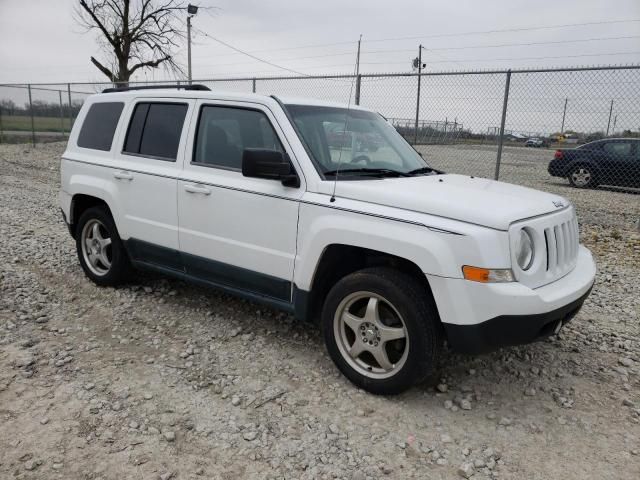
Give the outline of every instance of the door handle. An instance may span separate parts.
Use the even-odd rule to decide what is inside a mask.
[[[117,179],[122,180],[126,180],[130,181],[133,180],[133,176],[129,173],[125,171],[118,171],[120,172],[116,172],[112,175]]]
[[[189,184],[185,184],[184,187],[185,191],[189,193],[194,193],[208,195],[211,193],[211,190],[205,187]]]

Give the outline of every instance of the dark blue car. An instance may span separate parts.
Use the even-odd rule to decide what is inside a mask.
[[[573,149],[561,149],[556,151],[554,158],[549,164],[548,171],[552,176],[567,178],[573,187],[584,188],[593,188],[599,185],[608,185],[640,188],[640,139],[618,138],[620,139],[604,139],[585,144]]]

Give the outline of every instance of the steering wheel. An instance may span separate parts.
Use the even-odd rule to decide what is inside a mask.
[[[351,163],[359,163],[364,162],[365,166],[366,166],[370,165],[372,161],[371,160],[367,155],[358,155],[353,159]]]

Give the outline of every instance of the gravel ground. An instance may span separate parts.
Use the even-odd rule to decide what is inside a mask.
[[[74,245],[61,220],[57,205],[59,143],[31,148],[24,145],[0,146],[0,478],[41,479],[255,479],[373,478],[574,479],[640,478],[640,284],[640,235],[624,215],[638,209],[638,195],[608,191],[582,192],[566,189],[579,208],[583,241],[595,252],[599,270],[596,288],[580,314],[558,336],[537,344],[470,358],[446,353],[436,381],[392,398],[376,397],[357,390],[338,373],[325,352],[319,332],[283,314],[249,302],[159,276],[141,276],[123,289],[97,288],[84,277],[75,256]]]

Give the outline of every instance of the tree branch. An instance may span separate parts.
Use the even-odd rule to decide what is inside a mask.
[[[154,68],[158,67],[161,63],[171,60],[171,56],[166,56],[156,60],[150,61],[142,62],[133,66],[133,67],[129,69],[129,74],[133,74],[137,69],[145,67],[150,67]]]
[[[119,45],[115,41],[115,39],[111,36],[102,22],[98,18],[94,12],[89,6],[85,0],[80,0],[80,5],[90,16],[95,24],[101,31],[106,38],[109,43],[113,46],[116,51],[119,49]]]
[[[92,56],[93,57],[90,57],[91,61],[104,75],[108,77],[110,81],[115,81],[115,76],[111,70],[104,66],[96,59]]]

